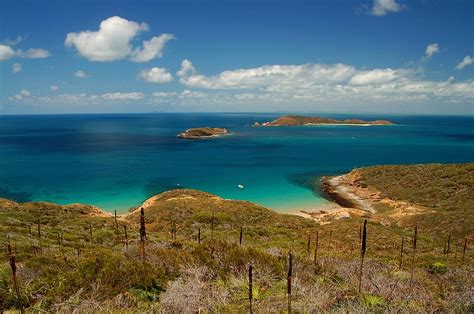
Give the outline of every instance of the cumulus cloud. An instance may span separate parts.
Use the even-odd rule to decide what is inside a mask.
[[[39,48],[31,48],[25,51],[19,50],[18,49],[17,54],[22,58],[37,59],[44,58],[48,58],[50,55],[49,51]]]
[[[440,49],[438,44],[436,43],[431,43],[433,44],[429,44],[426,48],[424,58],[423,56],[423,61],[429,61],[434,54],[438,53]]]
[[[12,66],[12,71],[13,73],[17,73],[21,72],[22,68],[22,65],[19,63],[14,63]]]
[[[260,87],[270,89],[276,89],[295,85],[306,86],[320,83],[337,82],[346,80],[352,77],[356,71],[354,67],[342,64],[327,65],[321,64],[285,65],[266,65],[258,68],[242,69],[226,71],[214,76],[205,76],[195,74],[195,69],[190,61],[186,60],[182,62],[182,67],[178,74],[181,78],[180,81],[187,86],[211,89],[239,89]]]
[[[31,48],[25,51],[21,50],[15,50],[11,47],[8,45],[0,44],[0,61],[5,60],[12,58],[16,56],[22,58],[36,59],[41,58],[46,58],[50,56],[50,54],[47,50],[39,48]]]
[[[174,38],[172,34],[164,34],[143,42],[142,48],[133,48],[131,43],[140,33],[149,29],[147,23],[139,23],[122,18],[117,16],[113,16],[101,22],[97,31],[92,31],[72,32],[67,34],[65,41],[66,47],[74,47],[80,55],[92,61],[106,62],[128,58],[132,61],[137,62],[144,62],[161,57],[166,42]]]
[[[374,0],[373,6],[372,7],[369,13],[375,16],[383,16],[389,13],[394,13],[399,12],[405,8],[405,6],[400,4],[395,1],[397,0]]]
[[[51,85],[50,88],[52,92],[55,92],[59,89],[58,86],[54,85]]]
[[[164,83],[172,81],[173,79],[172,75],[166,69],[157,67],[154,67],[149,69],[145,69],[139,72],[138,77],[139,79],[144,80],[148,82],[155,83]]]
[[[79,70],[75,72],[74,75],[75,77],[80,78],[86,78],[87,76],[87,75],[84,71],[80,70]]]
[[[300,83],[302,87],[320,83],[344,81],[352,77],[355,73],[355,68],[351,66],[340,64],[329,65],[319,64],[287,65],[267,65],[257,68],[230,70],[222,72],[218,75],[210,76],[197,75],[191,62],[184,65],[180,71],[187,74],[182,76],[180,81],[187,86],[211,89],[229,89],[262,88],[277,89],[278,87],[293,86]],[[185,71],[186,67],[194,70],[192,71]]]
[[[26,89],[21,89],[20,92],[12,97],[9,97],[10,100],[21,100],[30,96],[31,96],[31,92],[30,91]]]
[[[472,65],[474,63],[474,59],[470,56],[468,55],[464,57],[465,58],[454,67],[459,70],[460,70],[466,67],[467,66]]]
[[[367,85],[380,84],[387,83],[409,73],[409,70],[394,70],[390,68],[385,69],[378,69],[367,71],[362,71],[352,77],[348,82],[352,85]]]
[[[155,37],[148,41],[143,41],[143,48],[139,49],[136,49],[131,53],[130,60],[136,62],[146,62],[156,58],[162,58],[162,51],[166,43],[170,40],[176,38],[171,34],[162,34],[161,36]]]
[[[202,98],[207,96],[207,94],[203,92],[197,91],[188,90],[184,90],[180,93],[179,97],[182,98]]]
[[[185,71],[185,69],[195,69],[189,61],[183,64],[180,75],[180,82],[189,88],[196,88],[214,91],[227,91],[220,92],[221,97],[235,102],[253,99],[257,101],[282,102],[311,102],[328,101],[352,102],[355,98],[361,101],[393,101],[404,102],[434,99],[441,99],[449,101],[462,101],[474,99],[474,90],[469,90],[474,86],[474,82],[456,82],[452,77],[445,81],[432,81],[424,79],[420,71],[413,69],[394,69],[390,68],[365,70],[359,70],[353,66],[342,64],[267,65],[255,68],[230,70],[209,76],[200,75],[194,71]],[[194,94],[192,90],[187,90],[180,95],[181,99]],[[239,90],[245,90],[245,93],[234,93]],[[217,97],[215,92],[212,97]],[[198,94],[201,98],[205,96]]]
[[[177,72],[177,76],[180,77],[184,77],[195,74],[196,71],[194,67],[191,62],[187,59],[186,59],[182,61],[181,65],[181,69]]]
[[[4,41],[4,45],[5,44],[9,46],[13,46],[12,47],[17,45],[25,39],[23,36],[17,36],[17,38],[15,39],[7,39]]]
[[[0,44],[0,61],[9,59],[15,56],[15,52],[10,46],[6,45]]]

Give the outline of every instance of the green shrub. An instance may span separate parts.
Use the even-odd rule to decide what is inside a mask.
[[[437,261],[432,263],[429,265],[429,271],[434,274],[442,274],[446,273],[448,269],[447,265],[446,265],[441,262]]]
[[[369,294],[365,294],[362,296],[362,300],[361,300],[365,308],[371,309],[382,308],[386,306],[386,302],[382,297],[375,295]]]

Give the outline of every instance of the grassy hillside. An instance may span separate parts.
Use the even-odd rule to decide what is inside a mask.
[[[429,311],[441,310],[467,312],[473,309],[472,255],[470,249],[462,262],[462,250],[451,248],[450,254],[443,254],[443,243],[432,237],[424,230],[420,230],[412,290],[410,286],[411,237],[413,230],[410,225],[398,227],[385,225],[373,217],[356,216],[321,226],[310,220],[296,216],[279,214],[249,202],[225,200],[214,195],[194,190],[174,190],[157,195],[144,203],[147,236],[145,261],[139,255],[139,209],[119,218],[116,225],[114,218],[91,206],[79,205],[60,206],[48,203],[17,203],[0,199],[0,243],[5,247],[9,237],[16,255],[21,299],[17,298],[5,249],[0,252],[0,297],[6,309],[17,309],[22,306],[31,310],[94,312],[134,312],[139,311],[195,312],[199,311],[248,312],[248,266],[253,265],[253,286],[254,312],[287,311],[286,281],[289,251],[293,253],[292,308],[296,312]],[[368,237],[362,291],[358,293],[359,229],[364,218],[368,218]],[[401,270],[399,266],[400,241],[403,235],[406,240]],[[319,239],[317,261],[314,262],[315,239],[317,231]],[[239,246],[239,235],[241,226],[243,231],[243,245]],[[308,236],[312,236],[308,255]],[[126,241],[123,228],[128,228]],[[199,230],[202,238],[198,244]]]
[[[472,211],[474,202],[474,163],[466,164],[427,164],[404,166],[378,166],[363,168],[361,171],[361,176],[360,181],[381,191],[384,195],[396,200],[402,200],[410,202],[426,207],[444,211],[456,210],[457,211]]]
[[[400,201],[415,205],[424,209],[415,216],[400,217],[398,224],[407,226],[417,224],[429,234],[440,241],[445,240],[451,231],[458,241],[462,242],[463,238],[467,236],[472,242],[474,234],[474,162],[466,164],[430,164],[395,166],[375,166],[355,170],[357,177],[357,185],[370,187],[379,191],[382,198],[388,198],[395,201]],[[375,205],[379,212],[386,216],[391,214],[394,210],[382,202]]]

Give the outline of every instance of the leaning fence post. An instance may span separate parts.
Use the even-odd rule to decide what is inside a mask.
[[[417,225],[415,225],[414,233],[413,238],[413,252],[411,266],[410,286],[410,292],[412,292],[413,285],[414,269],[415,261],[416,257],[417,245]]]
[[[312,235],[308,234],[307,247],[307,252],[308,258],[310,258],[310,254],[311,242],[311,236]]]
[[[361,257],[359,273],[359,285],[358,290],[359,294],[361,292],[361,288],[363,272],[363,267],[364,259],[366,251],[367,231],[366,229],[367,221],[368,220],[364,220],[364,222],[362,234],[361,253]]]
[[[240,248],[242,246],[243,236],[243,229],[241,225],[240,230],[239,244]]]
[[[400,271],[402,269],[403,259],[404,242],[404,237],[402,234],[402,238],[400,252],[399,267]]]
[[[144,209],[145,208],[141,207],[140,212],[140,236],[141,256],[144,261],[145,259],[145,249],[146,233],[145,218]]]
[[[128,238],[127,227],[126,225],[122,226],[124,227],[124,231],[125,243],[126,250],[128,251]]]
[[[290,251],[289,256],[289,261],[287,279],[287,288],[288,306],[288,313],[290,314],[291,312],[291,299],[292,281],[292,255]]]
[[[463,251],[462,260],[462,265],[464,264],[465,258],[467,247],[467,238],[466,236],[464,243]]]
[[[251,264],[249,267],[249,303],[250,313],[252,314],[253,312],[253,269]]]
[[[10,265],[12,272],[12,280],[14,284],[14,288],[16,293],[21,313],[25,313],[22,303],[17,277],[17,269],[15,256],[13,252],[11,244],[9,240],[7,246],[7,251]]]
[[[118,211],[114,210],[114,220],[116,229],[118,230],[119,226],[118,228],[117,213],[117,212]]]
[[[318,247],[319,245],[319,231],[317,231],[316,235],[315,246],[314,259],[314,263],[317,264]]]

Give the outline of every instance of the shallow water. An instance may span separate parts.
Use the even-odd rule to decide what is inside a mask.
[[[63,204],[77,202],[92,204],[110,211],[116,210],[123,212],[154,194],[177,187],[195,188],[217,194],[225,198],[249,200],[280,211],[314,207],[327,202],[313,187],[318,176],[347,172],[356,167],[369,165],[438,162],[466,162],[474,160],[474,117],[371,116],[367,115],[330,115],[335,118],[389,119],[399,124],[395,126],[368,126],[250,127],[254,122],[271,120],[278,116],[267,114],[149,114],[46,115],[34,116],[0,116],[0,196],[22,201],[33,200],[45,200]],[[225,127],[233,131],[232,135],[206,140],[182,140],[175,135],[187,128],[201,126]],[[245,185],[244,189],[237,188],[239,184]]]

